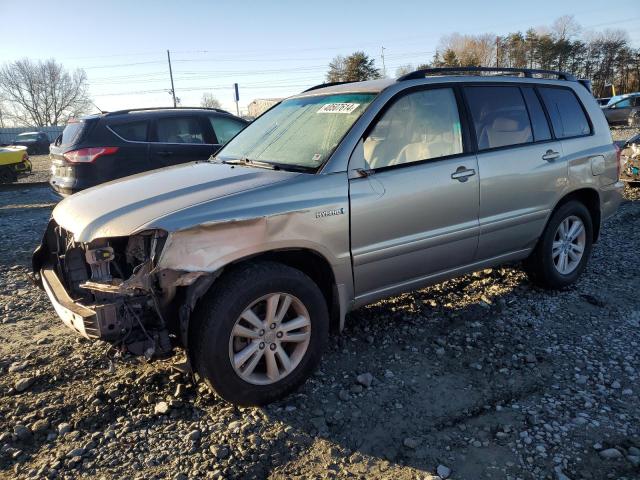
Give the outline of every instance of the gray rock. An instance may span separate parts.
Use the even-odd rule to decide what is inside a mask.
[[[451,474],[451,469],[448,467],[444,465],[438,465],[436,472],[441,479],[446,480]]]
[[[555,479],[558,480],[571,480],[569,477],[564,474],[560,466],[556,466],[554,469]]]
[[[24,442],[29,442],[32,438],[32,433],[30,429],[25,426],[21,424],[16,424],[13,430],[18,439]]]
[[[63,422],[64,423],[60,423],[57,428],[58,432],[59,435],[63,435],[70,432],[72,430],[72,426],[69,423]]]
[[[17,392],[22,392],[26,390],[32,386],[35,381],[35,377],[23,377],[16,381],[14,387]]]
[[[614,448],[610,448],[600,451],[599,454],[600,456],[605,459],[616,459],[622,457],[622,453],[618,450]]]
[[[373,375],[368,372],[358,375],[356,378],[357,383],[361,385],[366,388],[370,387],[372,383],[373,379]]]
[[[70,450],[66,455],[66,457],[72,459],[72,460],[78,457],[82,457],[85,453],[85,449],[80,447]]]
[[[418,439],[412,437],[408,437],[403,440],[403,445],[408,448],[412,449],[416,449],[419,446],[420,442]]]
[[[42,433],[46,431],[49,427],[49,421],[46,419],[42,419],[37,421],[33,424],[31,428],[34,433]]]
[[[187,440],[193,442],[194,442],[198,441],[201,437],[201,432],[199,429],[195,429],[193,430],[187,434],[186,439]]]

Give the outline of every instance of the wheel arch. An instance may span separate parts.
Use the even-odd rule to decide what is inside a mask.
[[[191,323],[190,319],[191,313],[198,302],[211,288],[215,288],[216,283],[226,272],[248,262],[270,261],[280,263],[299,270],[309,276],[320,289],[326,302],[330,317],[330,324],[331,330],[336,332],[342,329],[346,312],[345,303],[346,299],[340,297],[347,295],[340,291],[336,282],[336,275],[329,261],[319,252],[306,248],[288,248],[264,251],[233,260],[215,272],[202,277],[195,283],[187,287],[179,287],[175,298],[177,305],[173,306],[180,311],[179,320],[180,325],[177,327],[185,344]]]
[[[547,220],[547,224],[556,211],[565,204],[575,199],[585,205],[591,216],[593,229],[593,243],[597,243],[600,233],[601,219],[600,196],[596,189],[590,188],[581,188],[570,192],[563,196],[557,203],[551,212]]]

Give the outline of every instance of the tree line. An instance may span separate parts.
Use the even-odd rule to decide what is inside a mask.
[[[465,35],[456,33],[443,37],[433,58],[415,67],[411,64],[400,66],[395,73],[397,77],[416,69],[436,67],[474,66],[523,68],[566,71],[579,78],[591,79],[595,96],[610,96],[614,86],[617,94],[640,91],[640,48],[632,48],[627,32],[623,30],[607,30],[600,32],[585,32],[572,16],[559,17],[550,27],[529,28],[526,32],[516,32],[500,35],[489,34]],[[380,78],[381,74],[373,59],[361,52],[345,57],[337,57],[330,63],[326,81],[357,81]]]

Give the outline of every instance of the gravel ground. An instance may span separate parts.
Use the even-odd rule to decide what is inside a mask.
[[[51,162],[48,155],[32,155],[29,157],[32,164],[32,170],[31,174],[19,178],[17,183],[49,182]]]
[[[181,372],[177,359],[145,363],[136,358],[116,357],[105,345],[76,338],[63,327],[42,292],[30,286],[26,276],[32,248],[38,241],[55,198],[44,188],[0,192],[0,229],[3,248],[0,252],[0,478],[247,478],[530,479],[640,479],[640,306],[638,266],[640,257],[640,189],[628,189],[618,214],[606,223],[586,273],[575,286],[560,292],[546,292],[533,287],[517,267],[489,269],[371,305],[349,314],[345,333],[332,337],[320,370],[293,396],[264,408],[237,408],[224,403]]]

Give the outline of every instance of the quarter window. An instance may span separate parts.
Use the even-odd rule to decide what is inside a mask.
[[[591,134],[591,129],[584,112],[577,98],[572,90],[564,88],[558,88],[540,87],[539,90],[550,117],[551,121],[556,137],[563,138],[586,135]]]
[[[242,123],[232,119],[219,116],[210,116],[209,119],[212,127],[216,135],[219,144],[225,144],[241,130],[246,126]]]
[[[518,87],[486,86],[479,87],[466,87],[465,91],[472,117],[479,149],[482,150],[529,143],[533,141],[532,129],[528,114],[523,97]]]
[[[551,135],[550,128],[540,102],[537,95],[532,87],[522,87],[522,93],[525,99],[529,115],[533,130],[534,141],[542,141],[551,139]]]
[[[463,153],[463,148],[460,121],[455,96],[451,89],[432,89],[407,94],[395,102],[384,114],[364,141],[365,159],[371,168],[380,168],[448,156]]]
[[[205,143],[204,136],[199,120],[197,118],[179,117],[157,119],[157,132],[158,142],[164,143],[185,144],[201,144]]]
[[[126,140],[131,141],[147,141],[147,128],[148,123],[145,121],[138,121],[140,122],[121,123],[123,124],[111,125],[110,127],[116,134]]]

